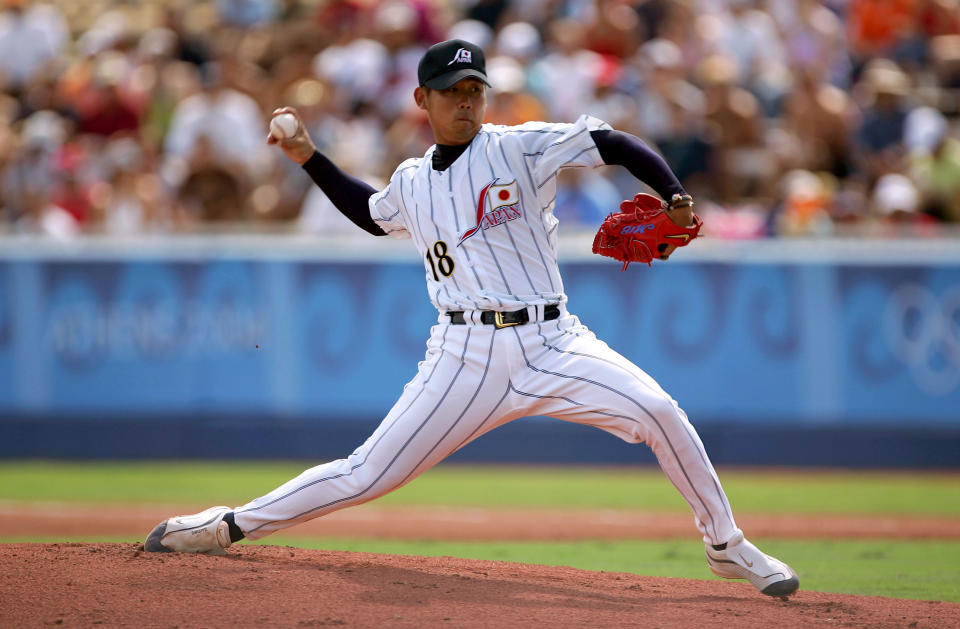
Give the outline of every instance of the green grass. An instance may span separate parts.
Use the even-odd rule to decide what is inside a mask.
[[[192,503],[242,504],[299,474],[308,465],[297,463],[70,463],[37,461],[0,463],[0,500],[21,501]],[[507,507],[637,509],[653,511],[686,511],[686,506],[658,468],[488,467],[441,465],[400,490],[378,500],[382,505],[434,505],[476,507],[492,506]],[[720,470],[720,477],[737,513],[799,513],[960,515],[960,475],[955,473],[815,472],[796,470]]]
[[[844,540],[820,541],[793,541],[756,539],[762,549],[789,562],[798,573],[804,590],[927,600],[936,600],[960,603],[960,543],[939,541],[899,541],[895,542]],[[329,538],[325,539],[289,538],[277,535],[254,543],[318,549],[426,556],[443,556],[574,567],[582,569],[656,576],[701,579],[715,579],[705,564],[702,545],[695,540],[633,541],[522,542],[514,541],[487,542],[413,541]],[[73,538],[69,541],[136,543],[142,539],[102,537]],[[4,543],[31,542],[64,542],[63,538],[7,538]]]

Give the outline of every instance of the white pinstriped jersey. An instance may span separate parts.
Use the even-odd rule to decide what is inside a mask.
[[[574,123],[531,122],[518,126],[483,125],[467,149],[444,172],[432,169],[433,146],[423,157],[406,160],[396,169],[387,187],[370,198],[370,213],[379,226],[392,237],[411,238],[424,260],[427,287],[431,301],[438,310],[514,310],[533,305],[557,304],[566,302],[557,262],[557,220],[553,213],[556,196],[556,176],[561,167],[594,167],[604,164],[589,131],[612,128],[603,121],[583,115]]]

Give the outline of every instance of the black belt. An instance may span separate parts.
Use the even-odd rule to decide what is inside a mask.
[[[529,322],[529,316],[527,308],[511,312],[487,311],[482,311],[480,319],[483,324],[492,324],[498,329],[517,325],[521,325]],[[543,320],[548,321],[558,319],[560,315],[560,308],[556,305],[547,305],[544,309],[544,315]],[[450,311],[446,313],[450,318],[450,324],[465,324],[464,311]]]

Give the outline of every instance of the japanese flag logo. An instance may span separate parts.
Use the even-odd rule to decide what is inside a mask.
[[[459,48],[455,54],[454,58],[447,64],[448,66],[457,63],[468,63],[468,64],[472,62],[472,52],[464,48]]]
[[[491,185],[488,193],[488,197],[490,201],[490,209],[495,210],[502,207],[516,205],[519,201],[518,183],[515,181],[502,185]]]

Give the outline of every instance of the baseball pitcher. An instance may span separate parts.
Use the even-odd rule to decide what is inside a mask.
[[[660,196],[641,194],[626,202],[600,226],[592,250],[625,263],[662,260],[697,237],[702,223],[693,211],[693,202],[664,161],[640,140],[586,114],[572,123],[531,122],[517,126],[484,125],[488,85],[483,51],[467,41],[451,40],[432,45],[419,62],[415,102],[426,114],[436,142],[423,156],[402,162],[381,191],[347,175],[317,150],[294,109],[282,107],[273,114],[285,118],[268,140],[303,168],[343,214],[370,235],[409,239],[421,256],[427,295],[439,313],[417,372],[372,435],[348,457],[313,467],[267,494],[238,507],[215,507],[198,514],[171,518],[157,525],[145,542],[146,551],[219,553],[242,538],[254,539],[349,506],[364,503],[399,488],[481,435],[522,416],[539,415],[595,426],[631,443],[645,443],[653,450],[662,469],[690,507],[704,542],[708,566],[720,577],[747,580],[766,595],[784,597],[798,590],[798,577],[788,565],[760,551],[743,536],[701,440],[682,409],[648,374],[606,345],[569,310],[557,259],[557,220],[553,215],[558,173],[562,168],[621,165]]]

